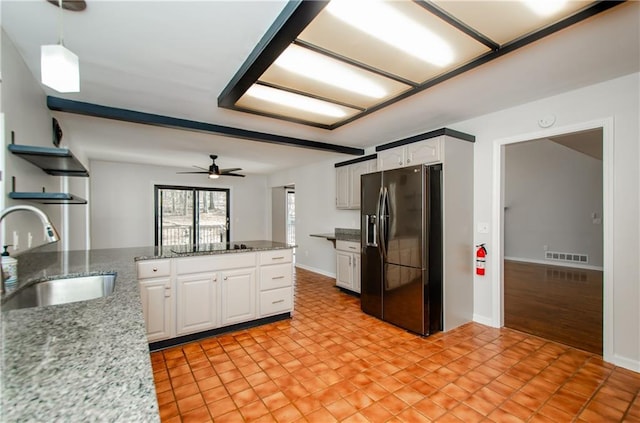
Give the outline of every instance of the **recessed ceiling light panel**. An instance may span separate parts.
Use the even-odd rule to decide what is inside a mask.
[[[325,125],[331,124],[359,113],[360,109],[354,109],[298,94],[258,84],[254,84],[247,91],[237,102],[237,106],[255,111],[262,114],[271,115],[287,116],[295,120],[305,121],[317,123]]]
[[[274,64],[286,70],[323,83],[327,84],[368,97],[378,99],[383,98],[388,94],[383,86],[365,77],[351,69],[349,65],[302,47],[295,45],[291,45],[277,58]]]
[[[342,21],[373,37],[421,60],[439,67],[444,67],[452,63],[455,57],[453,48],[449,43],[425,26],[421,25],[415,20],[404,14],[394,7],[392,2],[385,2],[381,0],[370,0],[365,3],[348,0],[332,0],[325,10]]]

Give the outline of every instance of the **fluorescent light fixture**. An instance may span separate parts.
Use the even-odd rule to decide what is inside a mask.
[[[286,70],[323,83],[330,85],[358,94],[368,97],[377,99],[385,97],[387,94],[386,90],[378,84],[367,78],[353,71],[348,65],[302,47],[292,44],[277,58],[274,64]]]
[[[214,173],[212,173],[208,175],[208,178],[211,179],[218,179],[219,177],[219,175]]]
[[[313,113],[340,118],[346,116],[344,110],[330,103],[320,100],[289,92],[261,85],[254,84],[246,91],[246,95],[259,99],[278,104],[295,109],[302,110]]]
[[[54,45],[41,45],[41,80],[43,84],[61,93],[76,92],[80,92],[79,60],[77,56],[61,44]]]
[[[381,0],[370,0],[365,2],[349,0],[332,0],[325,9],[335,17],[352,26],[383,42],[403,51],[423,61],[440,67],[444,67],[452,63],[454,59],[453,50],[445,40],[427,28],[422,26],[414,20],[403,14],[393,7]]]
[[[564,8],[568,0],[523,0],[526,6],[537,14],[541,16],[550,16],[554,14]]]

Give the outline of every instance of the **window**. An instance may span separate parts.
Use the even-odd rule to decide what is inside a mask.
[[[155,246],[180,245],[191,245],[224,242],[229,242],[230,226],[229,189],[170,186],[155,185]]]
[[[286,233],[287,243],[291,245],[295,245],[295,192],[291,189],[287,189],[286,202],[286,208],[287,212],[286,217]]]

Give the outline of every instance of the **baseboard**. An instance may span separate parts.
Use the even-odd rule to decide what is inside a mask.
[[[295,263],[295,267],[296,267],[316,273],[332,278],[336,279],[336,274],[334,273],[327,272],[321,269],[316,268],[300,264],[301,263]]]
[[[559,261],[543,260],[526,258],[518,257],[509,257],[505,256],[504,259],[505,260],[529,263],[540,264],[549,266],[553,266],[575,268],[589,270],[603,271],[603,266],[596,266],[580,264],[577,264],[569,262]]]
[[[475,322],[486,326],[495,327],[493,324],[493,320],[492,318],[476,314],[473,314],[473,321]]]
[[[613,354],[612,364],[621,367],[637,372],[640,372],[640,361],[631,359],[615,354]]]

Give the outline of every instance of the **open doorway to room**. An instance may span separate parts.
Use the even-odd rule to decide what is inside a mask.
[[[504,326],[556,341],[598,354],[603,354],[603,147],[603,129],[599,128],[510,144],[504,147],[503,190],[504,225],[503,230],[503,286]]]
[[[272,241],[281,242],[291,244],[295,244],[295,189],[294,185],[289,185],[272,188]]]

